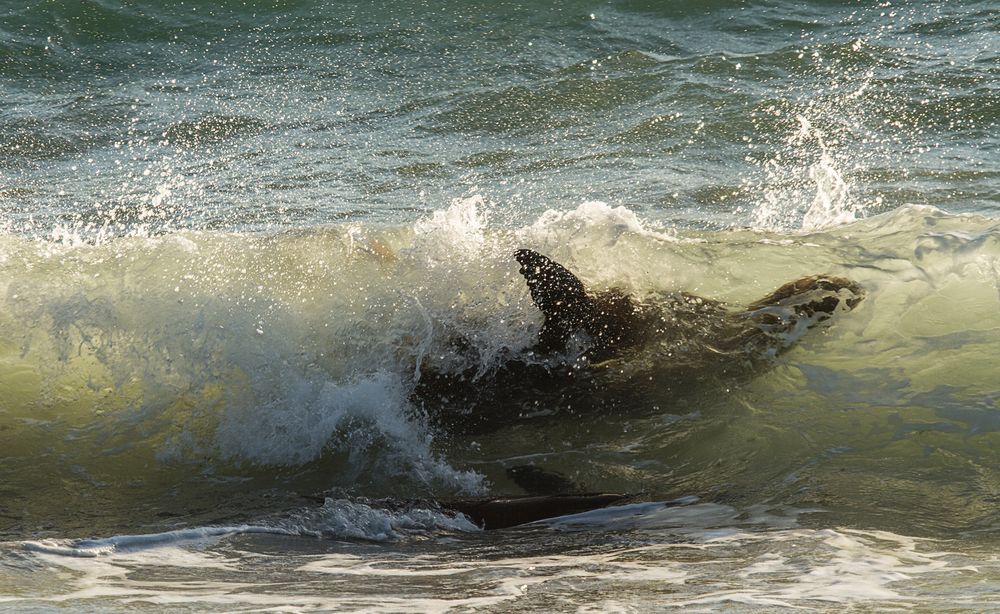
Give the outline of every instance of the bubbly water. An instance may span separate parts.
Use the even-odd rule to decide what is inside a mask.
[[[1000,588],[1000,373],[1000,10],[994,2],[461,2],[202,1],[190,3],[5,0],[0,9],[0,611],[171,611],[540,611],[985,609]],[[857,308],[791,340],[798,342],[752,378],[725,380],[684,395],[648,355],[623,355],[612,368],[644,377],[601,389],[612,410],[582,416],[575,408],[544,406],[481,432],[450,430],[429,417],[413,389],[426,367],[485,376],[534,344],[542,322],[512,255],[527,246],[562,262],[593,289],[619,288],[646,300],[679,289],[740,307],[801,276],[826,272],[854,279],[867,293]],[[562,474],[585,490],[636,494],[632,504],[487,533],[432,500],[522,494],[505,470],[527,464]],[[468,411],[501,411],[500,397]]]

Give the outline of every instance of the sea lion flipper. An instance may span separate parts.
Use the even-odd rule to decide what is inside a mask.
[[[571,272],[560,264],[533,250],[527,249],[519,249],[514,253],[515,259],[521,264],[520,273],[525,279],[534,303],[545,317],[545,324],[540,335],[540,345],[556,350],[558,345],[564,345],[570,334],[575,330],[583,328],[595,310],[593,297],[589,296],[583,283]]]

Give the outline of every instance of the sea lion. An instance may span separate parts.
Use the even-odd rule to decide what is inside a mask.
[[[677,339],[697,337],[715,350],[723,352],[756,348],[762,345],[782,345],[776,338],[802,323],[809,327],[832,316],[841,304],[851,310],[863,299],[864,291],[858,284],[841,277],[821,275],[803,278],[786,284],[742,310],[732,311],[724,303],[682,292],[666,295],[657,303],[642,303],[616,289],[598,293],[588,292],[581,281],[562,265],[533,250],[521,249],[514,253],[535,304],[546,318],[535,351],[556,352],[565,349],[573,335],[585,334],[587,347],[585,354],[592,363],[608,358],[631,346],[672,335]],[[692,335],[692,325],[701,331]]]
[[[654,382],[653,394],[676,397],[722,379],[743,377],[772,362],[773,357],[792,346],[805,330],[857,306],[865,296],[862,286],[841,276],[817,275],[795,280],[743,308],[734,308],[722,302],[683,292],[666,293],[640,299],[619,290],[591,291],[567,268],[535,250],[521,249],[513,252],[534,304],[545,318],[536,343],[524,352],[511,356],[501,366],[485,373],[475,364],[458,373],[436,371],[428,365],[421,365],[414,396],[435,424],[447,430],[482,431],[509,424],[512,420],[555,414],[565,407],[579,413],[597,407],[612,409],[651,404],[638,397]]]
[[[616,289],[593,293],[567,268],[536,251],[522,248],[514,253],[534,304],[545,318],[536,343],[522,355],[514,356],[498,369],[483,376],[474,366],[461,373],[442,373],[424,368],[415,391],[431,418],[447,430],[481,431],[510,423],[512,418],[524,419],[557,412],[560,405],[581,413],[581,408],[628,404],[634,383],[648,379],[649,370],[656,371],[655,391],[677,394],[703,383],[750,373],[795,342],[800,333],[834,316],[839,311],[850,311],[862,301],[866,292],[856,283],[840,276],[818,275],[795,280],[741,309],[685,292],[666,293],[644,301]],[[531,465],[508,468],[507,474],[527,495],[420,502],[451,513],[462,513],[483,529],[499,529],[591,510],[636,502],[645,497],[627,494],[583,492],[564,476]],[[639,377],[627,375],[623,363],[640,363]],[[683,500],[663,501],[663,505],[683,505]]]

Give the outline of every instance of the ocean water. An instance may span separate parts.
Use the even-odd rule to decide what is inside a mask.
[[[1000,9],[995,1],[713,1],[424,2],[0,0],[0,611],[782,611],[980,611],[995,608],[1000,587]],[[428,371],[474,373],[474,389],[533,346],[542,323],[512,255],[518,248],[533,248],[564,264],[594,291],[616,287],[649,303],[676,290],[743,306],[796,278],[820,273],[849,277],[865,289],[864,301],[810,330],[799,330],[751,376],[698,375],[698,386],[676,380],[668,350],[627,353],[565,383],[564,396],[536,394],[529,382],[441,416],[431,413],[417,386]],[[525,494],[507,471],[524,464],[559,474],[582,490],[634,495],[625,505],[489,532],[432,501]],[[461,429],[471,413],[490,428]]]

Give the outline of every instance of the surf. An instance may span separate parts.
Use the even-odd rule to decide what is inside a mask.
[[[576,450],[540,452],[534,442],[562,430],[584,450],[606,447],[635,429],[652,429],[638,449],[651,468],[622,483],[612,480],[612,458],[584,467],[583,480],[591,489],[613,492],[647,490],[650,479],[664,495],[702,494],[734,479],[750,492],[775,473],[800,476],[813,457],[818,480],[832,479],[823,468],[855,452],[834,452],[824,461],[821,449],[884,449],[905,465],[911,455],[888,435],[857,448],[846,415],[821,409],[833,405],[872,407],[915,404],[926,418],[905,418],[888,431],[922,437],[948,450],[953,429],[992,438],[987,414],[961,408],[989,402],[991,380],[983,357],[995,356],[998,232],[996,221],[915,206],[827,231],[788,236],[751,231],[704,232],[657,228],[626,209],[588,203],[571,212],[550,212],[517,229],[493,228],[481,203],[473,198],[410,226],[381,227],[352,224],[273,234],[192,232],[72,242],[39,241],[8,234],[0,239],[5,270],[0,317],[0,379],[5,387],[3,440],[8,526],[22,526],[30,514],[72,526],[72,517],[46,505],[60,482],[94,494],[124,483],[131,489],[98,510],[131,515],[135,496],[145,501],[147,513],[209,518],[196,502],[206,492],[239,492],[256,506],[270,487],[293,494],[339,487],[357,495],[409,497],[518,492],[503,474],[512,457],[523,456],[559,472],[572,464]],[[669,372],[657,369],[668,354],[633,354],[609,363],[608,373],[643,375],[605,400],[612,411],[583,431],[573,417],[582,405],[530,432],[511,422],[490,437],[443,436],[412,396],[419,369],[488,372],[535,345],[544,321],[509,255],[526,243],[544,249],[596,287],[619,287],[640,298],[684,289],[733,304],[748,304],[793,277],[822,270],[847,275],[865,287],[868,294],[851,315],[778,357],[774,370],[752,382],[729,381],[678,401]],[[729,422],[768,440],[800,429],[799,419],[825,424],[832,434],[813,447],[796,444],[761,468],[743,461],[713,473],[702,446],[713,437],[753,456],[757,447],[740,443]],[[907,357],[895,370],[884,363],[887,355]],[[796,499],[781,482],[765,489]],[[523,411],[545,413],[553,407],[528,404]],[[890,420],[875,408],[867,419]],[[463,352],[454,352],[454,339],[465,339]]]

